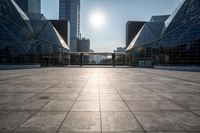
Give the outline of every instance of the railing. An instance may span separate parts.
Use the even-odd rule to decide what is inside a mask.
[[[72,65],[81,65],[79,66],[88,65],[110,65],[114,66],[119,65],[125,65],[125,54],[127,53],[123,52],[69,52],[70,57],[70,61],[69,64]]]

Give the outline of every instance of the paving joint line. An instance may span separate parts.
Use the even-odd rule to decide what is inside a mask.
[[[136,70],[142,73],[147,73],[148,74],[160,76],[170,78],[176,79],[182,81],[180,80],[189,82],[193,83],[200,84],[200,82],[188,80],[187,79],[183,79],[172,76],[167,76],[163,74],[159,74],[151,72],[141,71],[143,70]],[[131,71],[132,71],[132,70],[131,69]]]
[[[28,100],[33,98],[37,96],[41,93],[42,93],[47,90],[55,86],[56,85],[51,85],[53,86],[49,87],[43,91],[40,92],[35,94],[35,95],[32,96],[24,100],[23,100],[17,104],[21,104],[24,102],[28,101]],[[28,111],[31,112],[29,111],[35,112],[36,111],[37,113],[38,110],[21,110],[9,109],[11,110],[7,109],[9,110],[0,110],[1,111],[19,111],[17,112],[22,111]],[[8,105],[11,106],[17,105],[13,103],[13,104]],[[47,103],[51,100],[49,98],[48,101],[46,103],[49,104]],[[31,93],[30,91],[29,93]],[[27,94],[28,94],[28,93],[27,92]],[[46,105],[46,104],[45,104],[45,105]]]
[[[77,100],[81,93],[86,84],[91,77],[91,74],[84,83],[79,92],[76,98],[72,104],[66,115],[58,128],[56,132],[57,133],[58,133],[61,128],[69,113],[71,112],[73,111],[71,111],[73,106]]]
[[[168,98],[164,96],[160,96],[166,98],[168,100],[173,103],[174,103],[184,109],[185,109],[184,112],[189,112],[195,115],[197,115],[195,113],[191,111],[187,111],[187,109],[182,105],[176,102],[171,99]],[[175,121],[174,122],[184,129],[186,132],[187,130],[187,129]],[[157,92],[153,90],[150,91],[155,92],[153,93],[157,94]],[[146,87],[143,88],[148,89]],[[173,111],[176,112],[178,111]],[[183,110],[182,109],[182,111],[183,111]],[[163,112],[164,112],[164,111],[163,110]]]
[[[98,72],[98,82],[99,96],[99,103],[100,117],[100,127],[101,133],[103,132],[102,129],[102,115],[101,112],[102,114],[101,107],[101,93],[99,92],[101,92],[100,88],[100,84],[99,81],[100,83],[99,74]]]
[[[25,123],[32,117],[42,110],[42,108],[46,106],[51,100],[48,100],[48,102],[42,106],[39,110],[35,111],[36,112],[32,111],[35,112],[31,115],[17,127],[12,131],[10,132],[13,133]]]
[[[140,122],[139,122],[139,120],[136,118],[135,114],[131,110],[117,89],[116,89],[115,85],[113,83],[109,78],[107,78],[107,76],[106,77],[116,91],[117,93],[125,104],[129,110],[132,115],[138,123],[142,129],[146,133],[146,131]],[[106,75],[106,74],[105,74]]]
[[[162,96],[160,97],[162,97],[177,105],[184,109],[185,110],[173,110],[174,111],[182,111],[189,112],[197,116],[200,116],[200,115],[198,115],[192,111],[196,111],[194,110],[189,110],[182,105],[183,104],[178,103],[175,101],[174,101],[171,99],[165,96],[160,95]],[[142,86],[147,90],[149,89],[145,86]],[[155,92],[153,93],[157,94],[157,92],[153,90],[150,91]],[[160,110],[163,111],[168,111],[168,110]],[[169,112],[170,111],[171,111],[170,109]],[[172,94],[173,94],[173,93],[172,92]],[[198,110],[197,109],[197,111],[198,111]],[[134,112],[135,112],[135,111],[134,110]]]

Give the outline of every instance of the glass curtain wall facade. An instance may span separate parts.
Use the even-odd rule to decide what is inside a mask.
[[[16,65],[21,64],[40,64],[43,66],[58,65],[62,65],[69,60],[65,58],[68,53],[69,49],[67,45],[50,22],[41,14],[35,13],[29,13],[25,14],[19,7],[14,0],[1,0],[0,3],[0,64],[12,64]]]
[[[15,0],[15,1],[21,9],[25,12],[42,13],[41,12],[41,0]]]
[[[59,3],[59,19],[62,20],[68,20],[70,23],[70,47],[71,51],[72,51],[76,52],[77,50],[78,41],[80,32],[80,0],[60,0]]]
[[[200,8],[200,0],[184,0],[174,13],[166,19],[159,19],[159,15],[155,20],[155,16],[148,22],[143,26],[131,43],[127,49],[127,56],[131,57],[130,63],[134,66],[142,66],[163,65],[167,65],[196,66],[200,66]],[[152,26],[156,24],[158,26]]]

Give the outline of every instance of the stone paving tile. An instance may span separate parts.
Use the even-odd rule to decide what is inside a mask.
[[[134,86],[134,89],[132,84],[132,86],[128,85],[130,86],[120,87],[120,89],[117,85],[116,87],[119,92],[119,93],[124,94],[131,94],[129,93],[134,94],[134,93],[139,94],[150,93],[150,91],[145,88],[141,86],[136,86],[138,87]]]
[[[190,112],[183,111],[180,113],[181,112],[176,112],[172,111],[168,113],[168,117],[172,120],[174,121],[183,127],[188,131],[200,131],[200,117],[197,116]]]
[[[57,112],[62,111],[70,111],[70,109],[74,101],[70,101],[62,100],[63,101],[59,100],[52,100],[42,108],[42,111],[53,111]]]
[[[185,131],[185,128],[180,125],[180,124],[176,122],[172,119],[170,118],[168,113],[171,113],[167,111],[154,111],[152,112],[133,112],[136,117],[143,127],[144,127],[145,131]],[[180,113],[182,112],[177,112]]]
[[[187,110],[200,110],[200,102],[198,101],[177,101],[175,102],[179,104]]]
[[[191,132],[183,131],[156,131],[158,132],[154,131],[150,131],[152,132],[145,132],[148,133],[191,133]],[[194,132],[192,132],[192,133],[196,133]]]
[[[117,94],[116,90],[112,89],[100,89],[100,93],[103,94]]]
[[[144,133],[146,132],[138,131],[135,131],[131,132],[101,132],[104,133]]]
[[[73,93],[75,94],[54,94],[53,98],[51,99],[58,100],[67,100],[72,101],[76,100],[76,99],[78,95],[78,93]]]
[[[130,112],[102,112],[102,131],[105,132],[105,131],[107,132],[111,131],[114,132],[118,132],[122,131],[122,132],[139,131],[143,131],[143,130],[140,126],[139,124]]]
[[[102,101],[101,104],[101,111],[119,111],[117,112],[122,111],[129,111],[128,107],[126,105],[123,101]]]
[[[87,132],[92,131],[101,131],[100,128],[100,116],[99,112],[70,112],[67,117],[63,124],[62,125],[60,131],[75,131],[79,132],[83,131]]]
[[[13,133],[48,133],[46,132],[44,132],[40,131],[42,132],[38,131],[16,131]],[[54,132],[48,132],[50,133],[56,133]]]
[[[7,111],[11,110],[11,108],[15,105],[11,104],[9,104],[3,103],[5,104],[0,104],[0,111]]]
[[[182,94],[182,93],[175,94],[171,93],[173,94],[165,93],[161,93],[161,95],[171,100],[176,101],[187,101],[185,102],[192,101],[200,101],[200,96],[195,93],[191,93],[187,94],[188,93],[184,94],[186,93]]]
[[[193,111],[194,113],[200,116],[200,111]]]
[[[36,94],[34,93],[13,93],[15,94],[11,93],[14,95],[9,95],[3,98],[1,98],[0,103],[3,103],[14,104],[22,102],[34,96]]]
[[[89,94],[94,93],[98,94],[99,92],[99,90],[93,87],[88,88],[90,89],[83,89],[81,93],[82,94]]]
[[[156,85],[152,85],[144,86],[149,90],[159,93],[189,93],[193,92],[192,93],[194,92],[199,93],[200,91],[199,89],[196,89],[191,86],[187,86],[186,88],[186,86],[174,84],[175,85],[171,84],[167,84],[169,85],[158,85],[154,86]]]
[[[91,131],[81,132],[69,132],[65,131],[67,132],[57,132],[60,133],[101,133],[101,131],[97,131],[95,132]]]
[[[78,93],[79,91],[79,89],[65,88],[53,88],[49,89],[45,92],[48,93],[62,93],[63,94],[64,93],[69,94]]]
[[[81,94],[78,98],[77,100],[90,101],[90,100],[93,101],[99,101],[99,94],[91,94],[83,93],[85,94]]]
[[[139,94],[132,94],[128,93],[130,94],[123,94],[121,95],[124,100],[128,100],[137,101],[146,101],[148,100],[144,98]]]
[[[168,101],[150,101],[152,102],[146,101],[137,102],[133,101],[126,101],[127,104],[131,110],[132,111],[154,111],[158,110],[156,111],[161,110],[185,110],[185,109],[172,102]]]
[[[183,72],[156,71],[152,69],[118,68],[46,68],[44,69],[14,70],[10,71],[0,71],[0,132],[10,132],[15,129],[15,133],[54,133],[58,130],[64,133],[131,133],[144,132],[155,133],[165,132],[163,133],[174,132],[184,133],[187,132],[200,132],[200,108],[199,104],[200,98],[200,90],[199,73]]]
[[[98,85],[100,86],[100,90],[108,90],[113,89],[113,86],[111,85],[107,85],[103,84],[105,85]]]
[[[95,132],[91,131],[92,132],[88,131],[86,132],[57,132],[60,133],[102,133],[99,131]]]
[[[147,99],[145,100],[150,102],[153,101],[168,101],[168,99],[167,98],[162,96],[162,95],[159,94],[161,93],[156,93],[151,92],[147,93],[140,94],[140,96],[141,96],[145,99]]]
[[[76,101],[73,106],[71,110],[72,111],[100,111],[99,105],[99,101]]]
[[[12,131],[19,126],[24,122],[28,119],[27,118],[31,116],[34,112],[30,111],[5,111],[7,112],[3,111],[0,111],[0,132],[2,133],[6,132],[10,132]]]
[[[41,98],[45,97],[51,100],[62,100],[75,101],[78,95],[78,93],[70,94],[55,93],[47,93],[45,92],[41,94],[38,94],[36,98],[39,99],[43,99]]]
[[[32,117],[17,129],[18,132],[25,131],[33,132],[37,131],[42,132],[56,132],[59,127],[67,114],[67,112],[40,112],[38,113]]]
[[[35,111],[39,110],[45,105],[48,103],[48,100],[41,100],[35,99],[37,100],[28,100],[21,103],[15,105],[11,107],[11,110],[26,110],[24,111],[28,110],[31,111]]]
[[[101,101],[117,101],[115,100],[119,101],[117,100],[122,100],[121,97],[117,94],[101,94],[100,97]]]

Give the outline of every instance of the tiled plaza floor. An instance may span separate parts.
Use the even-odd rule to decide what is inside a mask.
[[[200,131],[200,73],[188,72],[182,72],[146,69],[122,68],[46,68],[42,69],[35,69],[0,71],[0,133],[8,132],[19,133],[82,133],[121,133],[144,132],[196,132]]]

